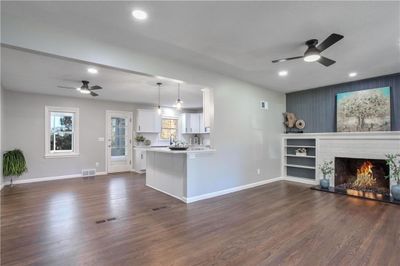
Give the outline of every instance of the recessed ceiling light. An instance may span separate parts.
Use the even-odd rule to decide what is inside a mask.
[[[92,74],[97,74],[98,72],[98,70],[94,68],[88,68],[87,71]]]
[[[349,77],[353,77],[357,76],[357,73],[355,72],[351,72],[350,74],[349,72]]]
[[[278,73],[279,76],[287,76],[288,75],[288,71],[284,70],[280,71]]]
[[[135,19],[139,20],[143,20],[147,19],[148,16],[146,12],[142,10],[136,9],[132,11],[132,15]]]

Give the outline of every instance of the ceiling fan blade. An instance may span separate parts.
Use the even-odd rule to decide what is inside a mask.
[[[299,59],[305,57],[303,56],[295,56],[297,57],[286,58],[274,60],[271,62],[274,63],[283,62],[291,60]]]
[[[318,61],[318,62],[327,67],[337,62],[335,61],[325,57],[321,56],[319,60]]]
[[[98,94],[94,92],[90,91],[90,95],[95,97],[99,95]]]
[[[317,46],[317,49],[321,52],[323,51],[337,42],[343,38],[345,36],[334,33],[329,36],[321,43]]]
[[[57,86],[58,88],[69,89],[77,89],[73,87],[62,86]]]
[[[101,86],[95,85],[93,86],[91,86],[90,90],[98,90],[103,89]]]

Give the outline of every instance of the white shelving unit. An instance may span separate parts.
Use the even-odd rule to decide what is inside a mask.
[[[317,151],[317,139],[313,137],[292,136],[289,134],[284,134],[282,138],[282,176],[291,179],[304,180],[304,182],[311,183],[316,181],[316,173]],[[308,151],[306,156],[296,155],[295,150],[299,148],[304,148]]]
[[[303,156],[292,154],[285,154],[285,156],[289,157],[293,157],[308,158],[316,158],[316,156],[311,156],[309,155]]]
[[[299,168],[310,169],[315,169],[315,167],[311,166],[300,165],[292,164],[287,164],[284,166],[289,167]]]
[[[315,146],[307,145],[287,145],[284,147],[293,148],[315,148]]]

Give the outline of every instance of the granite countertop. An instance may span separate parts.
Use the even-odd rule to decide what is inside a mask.
[[[154,152],[169,153],[178,154],[182,154],[201,153],[211,153],[217,151],[214,149],[206,148],[198,149],[194,148],[194,149],[189,148],[188,150],[171,150],[168,148],[152,148],[147,150],[147,151]]]

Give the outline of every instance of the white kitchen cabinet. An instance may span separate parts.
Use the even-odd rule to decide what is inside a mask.
[[[204,90],[203,88],[203,112],[204,128],[207,128],[207,131],[208,133],[211,127],[211,121],[214,115],[214,113],[213,96],[211,91],[209,88],[205,88]]]
[[[134,149],[134,170],[140,172],[145,171],[146,169],[146,152],[148,148],[144,148],[136,147]]]
[[[204,120],[204,113],[200,113],[199,116],[199,133],[206,133],[206,130]]]
[[[139,133],[159,133],[161,130],[161,120],[156,110],[148,109],[139,109],[137,110],[136,123],[136,132]]]
[[[200,127],[200,117],[198,113],[191,113],[190,116],[190,133],[199,133]]]
[[[184,134],[192,134],[205,133],[204,121],[203,114],[201,113],[183,113],[181,117],[181,132]]]

